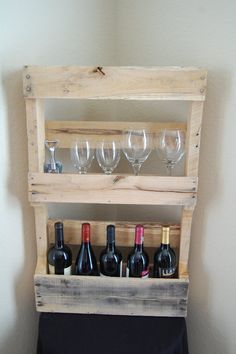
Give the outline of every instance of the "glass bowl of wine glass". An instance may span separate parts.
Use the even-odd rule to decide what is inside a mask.
[[[120,160],[120,143],[114,140],[103,140],[97,143],[96,153],[96,157],[99,165],[101,167],[105,174],[111,174],[113,171],[117,166]]]
[[[171,176],[175,165],[182,159],[185,153],[185,132],[180,130],[164,130],[155,134],[155,145],[158,156],[162,162],[166,165],[168,175]]]
[[[91,141],[85,138],[79,138],[73,142],[71,146],[71,159],[74,166],[77,170],[79,174],[86,174],[91,165],[92,161],[94,158],[94,148],[92,145]]]
[[[131,164],[135,175],[139,175],[142,164],[144,163],[150,154],[152,149],[152,135],[145,130],[143,129],[141,130],[129,130],[124,132],[123,135],[123,151],[127,159]]]

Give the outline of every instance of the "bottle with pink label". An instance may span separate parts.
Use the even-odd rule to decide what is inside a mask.
[[[135,277],[144,278],[144,279],[149,277],[149,258],[147,254],[144,249],[143,243],[144,239],[144,229],[143,225],[137,225],[135,229],[135,242],[134,247],[128,256],[127,261],[126,276],[129,277]]]

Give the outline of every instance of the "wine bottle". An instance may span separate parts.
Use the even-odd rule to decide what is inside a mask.
[[[98,275],[98,270],[96,258],[93,251],[90,241],[90,224],[88,223],[83,223],[82,226],[82,233],[81,246],[77,256],[76,262],[75,266],[77,275]]]
[[[137,225],[135,229],[135,244],[133,250],[129,253],[127,261],[126,276],[129,277],[133,277],[148,278],[149,274],[149,258],[147,254],[144,249],[143,243],[144,237],[144,227],[141,225]]]
[[[107,244],[105,249],[101,252],[100,257],[100,275],[104,276],[121,277],[122,275],[122,256],[120,251],[116,248],[115,243],[115,226],[113,225],[108,225],[107,228]]]
[[[176,276],[176,269],[177,271],[176,262],[176,256],[174,250],[170,247],[170,243],[169,238],[170,228],[168,227],[162,227],[162,239],[160,247],[156,252],[154,255],[154,266],[153,277],[158,278],[172,278]]]
[[[55,245],[52,246],[48,251],[47,260],[48,258],[49,273],[52,274],[59,274],[70,275],[72,272],[72,254],[70,248],[64,244],[63,222],[57,222],[54,224],[55,234]]]

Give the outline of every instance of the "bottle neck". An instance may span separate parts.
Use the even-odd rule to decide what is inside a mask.
[[[169,239],[169,234],[170,230],[169,227],[163,227],[162,230],[162,240],[161,244],[162,244],[164,248],[168,248],[170,244]]]
[[[115,252],[115,242],[114,241],[112,242],[107,242],[107,244],[106,248],[108,252]]]
[[[63,229],[57,229],[55,233],[55,244],[56,248],[63,248],[64,244],[64,240]]]
[[[139,244],[135,243],[134,248],[136,252],[141,252],[143,249],[143,244]]]
[[[85,244],[90,244],[90,225],[88,223],[84,223],[83,225],[82,223],[82,243]]]
[[[135,246],[134,246],[136,251],[141,251],[143,249],[144,233],[144,229],[142,225],[137,225],[135,231]]]
[[[106,245],[107,252],[114,252],[115,250],[115,226],[113,225],[108,225],[107,228],[107,247]]]

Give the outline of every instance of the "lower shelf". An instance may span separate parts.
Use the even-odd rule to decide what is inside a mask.
[[[179,317],[186,317],[187,313],[188,286],[189,282],[188,278],[180,279],[152,279],[114,278],[83,276],[37,275],[34,276],[35,282],[35,291],[37,311],[42,312],[77,313],[123,315],[152,316]]]

